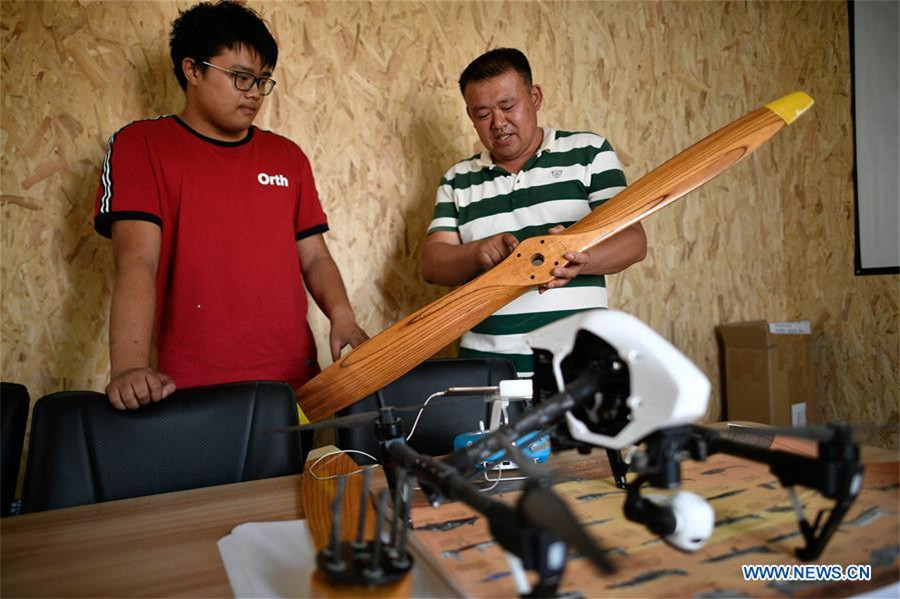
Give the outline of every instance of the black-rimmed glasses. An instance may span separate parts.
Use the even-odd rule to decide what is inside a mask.
[[[257,77],[253,74],[241,71],[237,71],[215,65],[202,60],[202,64],[209,66],[230,74],[233,76],[233,83],[236,90],[243,91],[250,91],[255,83],[257,86],[261,95],[269,95],[273,90],[277,82],[268,77]]]

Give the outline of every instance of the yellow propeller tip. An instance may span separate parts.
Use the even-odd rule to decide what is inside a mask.
[[[798,91],[785,96],[766,105],[766,107],[774,112],[784,120],[786,124],[790,124],[806,111],[810,107],[814,104],[814,100],[810,96],[803,92]]]
[[[297,407],[299,423],[301,425],[305,425],[310,424],[310,420],[309,419],[302,410],[299,405]]]

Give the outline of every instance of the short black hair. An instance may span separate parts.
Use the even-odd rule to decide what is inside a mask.
[[[528,87],[532,86],[532,72],[527,58],[520,50],[512,48],[497,48],[484,53],[469,64],[462,73],[459,79],[460,92],[464,94],[467,84],[473,81],[480,81],[498,76],[512,69],[519,73]]]
[[[186,89],[187,84],[182,67],[183,58],[191,58],[200,63],[218,54],[224,49],[235,49],[241,45],[256,50],[266,67],[274,68],[277,62],[278,54],[277,44],[260,16],[254,11],[235,2],[224,0],[214,4],[207,2],[202,2],[181,13],[179,17],[173,22],[170,37],[170,52],[176,77],[182,89]],[[201,69],[206,69],[205,65],[200,64]]]

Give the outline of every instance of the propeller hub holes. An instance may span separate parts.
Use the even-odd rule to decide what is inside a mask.
[[[538,253],[533,254],[530,259],[532,265],[536,267],[542,266],[546,258],[542,254]]]

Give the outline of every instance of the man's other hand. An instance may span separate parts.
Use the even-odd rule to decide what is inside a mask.
[[[500,233],[476,242],[475,253],[476,259],[481,270],[485,271],[489,270],[498,264],[510,254],[518,246],[518,241],[515,236],[509,233]]]
[[[126,369],[112,378],[105,390],[110,402],[116,409],[123,410],[128,409],[135,410],[151,401],[158,402],[167,397],[176,390],[176,386],[172,378],[165,374],[148,367]]]
[[[589,253],[585,252],[566,252],[563,256],[567,263],[562,266],[555,267],[551,273],[555,278],[544,285],[540,286],[539,290],[540,294],[549,289],[558,288],[567,284],[573,279],[579,275],[583,267],[589,262],[591,257]],[[556,225],[547,231],[553,235],[562,233],[566,228],[562,225]]]

